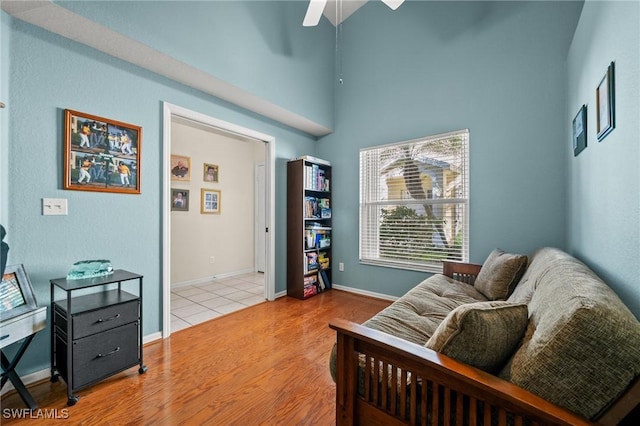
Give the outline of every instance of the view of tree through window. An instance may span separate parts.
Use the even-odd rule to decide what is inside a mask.
[[[464,130],[395,144],[363,149],[360,153],[360,256],[361,262],[413,269],[438,271],[443,259],[468,261],[468,131]]]

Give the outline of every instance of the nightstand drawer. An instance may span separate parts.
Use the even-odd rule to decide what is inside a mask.
[[[138,355],[138,323],[134,322],[105,332],[80,339],[73,342],[73,388],[77,389],[109,376],[137,364],[140,360]]]
[[[129,302],[113,305],[107,307],[73,315],[72,320],[73,325],[72,340],[78,339],[111,329],[133,322],[137,321],[138,317],[139,300],[135,300]]]

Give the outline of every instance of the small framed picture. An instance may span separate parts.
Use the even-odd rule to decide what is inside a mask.
[[[586,105],[583,105],[573,120],[573,148],[574,156],[577,156],[580,152],[586,148],[587,144],[587,109]]]
[[[204,163],[203,179],[205,182],[218,183],[219,166],[217,165]]]
[[[64,127],[64,139],[65,151],[63,168],[64,172],[63,189],[74,190],[140,194],[140,175],[142,132],[142,127],[106,118],[71,110],[65,110]]]
[[[171,191],[171,211],[189,211],[189,190],[172,188]]]
[[[177,155],[171,155],[171,166],[170,164],[171,172],[171,179],[174,181],[190,181],[190,157]]]
[[[221,212],[221,191],[202,188],[201,191],[201,214],[217,214]]]
[[[615,127],[615,95],[614,72],[614,62],[611,62],[604,76],[600,82],[596,90],[596,128],[598,141],[603,140]]]

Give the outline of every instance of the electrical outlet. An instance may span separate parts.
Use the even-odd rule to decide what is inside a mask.
[[[67,199],[60,199],[42,198],[42,215],[68,215],[68,208]]]
[[[344,271],[344,263],[340,262],[338,266],[338,270],[340,271]]]
[[[215,258],[214,256],[210,256],[209,258],[209,262],[210,264],[214,264]]]

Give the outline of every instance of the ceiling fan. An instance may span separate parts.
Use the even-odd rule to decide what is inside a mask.
[[[303,26],[317,26],[328,2],[328,0],[310,0],[308,8],[303,22]],[[351,1],[347,3],[352,5],[343,17],[342,15],[341,18],[336,17],[336,22],[331,21],[335,25],[337,25],[357,9],[366,3],[367,0],[362,1]],[[396,10],[405,0],[380,0],[393,10]],[[342,10],[343,2],[346,0],[334,0],[336,4],[336,8],[339,6]]]

